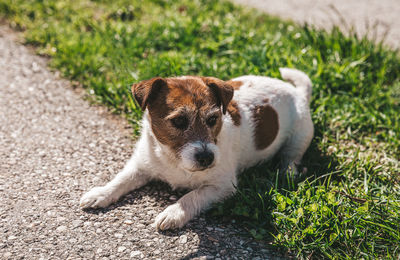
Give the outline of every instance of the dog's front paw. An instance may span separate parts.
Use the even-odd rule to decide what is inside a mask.
[[[163,230],[179,228],[183,227],[190,219],[190,217],[185,211],[180,204],[176,203],[166,208],[163,212],[158,215],[155,221],[155,227],[160,230]]]
[[[80,207],[83,208],[91,208],[106,207],[111,204],[114,200],[110,191],[109,188],[105,187],[94,187],[88,192],[83,195],[80,200]]]

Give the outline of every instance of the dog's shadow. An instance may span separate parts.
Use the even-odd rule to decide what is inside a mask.
[[[212,208],[190,222],[181,230],[159,232],[160,235],[169,237],[188,232],[197,234],[199,242],[197,251],[188,254],[181,259],[190,259],[210,255],[215,257],[218,253],[220,258],[237,257],[237,254],[243,255],[243,249],[247,251],[246,256],[251,258],[255,257],[268,258],[285,258],[289,256],[285,251],[279,248],[270,246],[275,233],[272,214],[273,205],[268,200],[268,192],[271,188],[280,190],[296,189],[298,183],[306,178],[317,179],[321,184],[325,179],[320,177],[332,175],[337,165],[336,160],[331,156],[321,151],[314,141],[303,158],[303,166],[307,166],[307,174],[302,175],[293,185],[283,187],[277,179],[277,174],[280,164],[279,158],[275,158],[269,162],[251,168],[242,173],[239,179],[238,191],[235,195],[223,202],[215,204]],[[92,214],[103,214],[121,207],[137,204],[145,196],[149,197],[157,206],[163,209],[174,202],[189,191],[185,190],[173,190],[164,182],[152,182],[147,185],[130,193],[115,203],[106,208],[98,209],[87,209],[86,212]],[[153,222],[154,217],[146,221]],[[336,179],[338,176],[333,175]]]

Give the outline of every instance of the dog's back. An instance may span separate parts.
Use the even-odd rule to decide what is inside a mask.
[[[311,93],[311,81],[304,73],[297,70],[289,69],[280,69],[284,79],[295,84],[296,88],[291,84],[278,79],[260,76],[242,76],[231,80],[237,82],[233,100],[237,103],[240,110],[241,118],[241,125],[237,128],[240,146],[240,150],[238,160],[241,169],[251,166],[261,161],[270,159],[274,155],[294,136],[297,130],[311,133],[306,136],[312,136],[313,132],[312,123],[307,123],[305,129],[296,129],[305,123],[301,121],[311,121],[308,104]]]

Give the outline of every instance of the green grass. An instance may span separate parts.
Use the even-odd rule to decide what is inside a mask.
[[[398,54],[379,43],[373,43],[364,38],[357,38],[354,33],[346,37],[337,28],[330,32],[320,31],[308,26],[303,27],[258,13],[253,10],[245,10],[226,2],[207,0],[145,0],[90,1],[28,0],[0,0],[0,12],[12,26],[23,31],[27,43],[37,46],[40,54],[52,57],[50,64],[68,78],[81,83],[92,95],[93,101],[105,104],[114,112],[126,115],[138,133],[137,123],[141,115],[130,94],[129,86],[134,82],[156,76],[170,76],[188,74],[215,76],[224,79],[246,74],[255,74],[279,77],[278,67],[288,66],[303,70],[311,77],[314,84],[311,108],[316,131],[313,142],[303,160],[310,177],[290,189],[277,188],[274,177],[278,168],[276,159],[264,165],[252,168],[242,175],[237,195],[216,206],[208,213],[221,217],[225,215],[231,216],[242,223],[254,237],[268,241],[303,258],[400,258],[400,252],[400,131],[400,59]]]

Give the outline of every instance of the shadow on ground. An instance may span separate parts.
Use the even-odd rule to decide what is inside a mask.
[[[272,211],[275,206],[271,198],[272,194],[268,192],[278,184],[278,190],[283,192],[288,188],[280,185],[276,178],[279,167],[279,159],[275,157],[272,161],[250,168],[241,174],[238,191],[234,196],[221,203],[217,203],[213,208],[191,221],[182,230],[158,232],[160,237],[171,238],[179,236],[183,241],[182,235],[188,232],[193,233],[197,241],[196,250],[185,255],[180,259],[190,259],[203,256],[218,257],[222,258],[246,256],[252,258],[285,258],[291,256],[275,247],[270,246],[273,238],[272,234],[276,234],[273,221]],[[144,187],[130,193],[116,203],[105,209],[88,210],[85,212],[96,215],[104,214],[122,207],[128,207],[143,202],[143,196],[151,198],[152,206],[156,206],[159,211],[148,220],[153,222],[156,215],[169,205],[173,203],[188,191],[182,190],[172,190],[167,184],[160,182],[152,182]],[[321,183],[324,179],[318,177],[329,175],[338,163],[330,156],[323,153],[317,146],[314,141],[304,157],[302,168],[307,166],[307,175],[302,176],[300,180],[318,178]],[[288,189],[296,189],[297,184]]]
[[[190,239],[192,233],[197,243],[196,250],[186,253],[181,254],[177,259],[192,259],[198,257],[208,257],[211,259],[215,257],[226,258],[242,258],[246,255],[256,259],[275,258],[280,258],[276,250],[269,248],[265,241],[257,241],[251,237],[247,230],[242,226],[240,222],[232,223],[232,218],[226,218],[216,217],[206,213],[202,213],[201,215],[190,222],[182,230],[162,231],[159,232],[154,229],[154,233],[158,234],[158,237],[162,238],[168,241],[179,236],[179,243],[185,243],[184,239]],[[116,203],[105,209],[89,209],[84,211],[87,213],[100,216],[121,208],[128,207],[139,203],[143,204],[143,194],[156,203],[151,206],[157,206],[160,210],[157,214],[169,205],[173,204],[175,200],[184,195],[188,191],[182,190],[172,190],[167,184],[160,182],[152,182],[144,187],[132,192],[124,197]],[[153,215],[150,221],[154,221],[156,215]],[[150,254],[145,257],[156,257]],[[174,243],[171,243],[171,247],[174,247]]]

